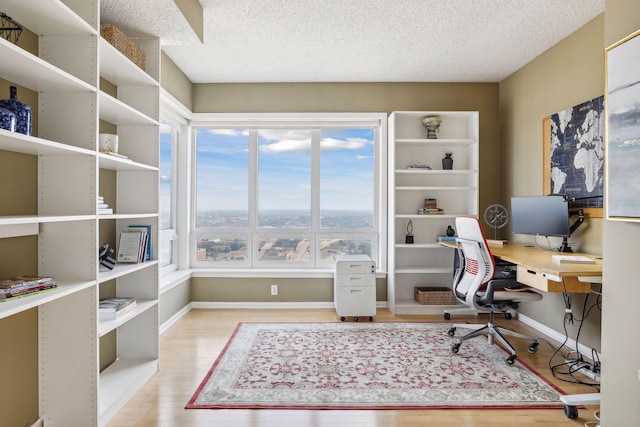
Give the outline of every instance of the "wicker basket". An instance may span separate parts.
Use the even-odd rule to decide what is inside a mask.
[[[101,36],[134,63],[142,69],[144,70],[146,65],[146,53],[113,24],[101,24],[100,29]]]
[[[417,302],[422,305],[452,305],[459,304],[451,289],[447,287],[414,287],[414,297]]]

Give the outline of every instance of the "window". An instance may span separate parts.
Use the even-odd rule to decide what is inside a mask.
[[[176,237],[176,194],[175,175],[177,138],[178,132],[170,125],[166,123],[161,123],[160,130],[160,143],[159,172],[160,176],[159,191],[159,250],[158,257],[161,268],[176,264],[176,255],[177,251],[174,246]]]
[[[384,245],[380,240],[380,225],[385,218],[380,208],[382,191],[380,176],[383,163],[380,137],[385,135],[386,115],[339,115],[337,120],[321,114],[317,119],[293,120],[288,114],[281,117],[269,116],[269,120],[212,120],[194,121],[194,201],[195,209],[192,265],[197,266],[239,268],[332,268],[336,257],[342,254],[367,254],[377,260]]]

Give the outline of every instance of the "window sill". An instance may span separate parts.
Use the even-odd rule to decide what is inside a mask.
[[[200,268],[191,270],[191,277],[230,277],[253,278],[333,278],[334,274],[334,270],[320,269],[294,269],[288,270],[280,269],[208,269]],[[376,278],[386,278],[388,273],[381,271],[376,271]]]
[[[192,277],[192,270],[188,269],[186,270],[175,270],[169,273],[160,276],[160,281],[159,294],[161,295],[169,291],[182,283]]]

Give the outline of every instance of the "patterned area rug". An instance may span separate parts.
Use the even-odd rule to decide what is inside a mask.
[[[256,408],[332,409],[487,408],[563,408],[559,398],[561,392],[519,361],[510,366],[505,363],[507,353],[497,345],[490,346],[485,339],[477,338],[463,343],[459,353],[453,355],[450,350],[452,338],[446,335],[450,324],[418,323],[271,323],[263,324],[241,323],[187,405],[187,409]],[[458,329],[457,334],[465,333],[463,329]]]

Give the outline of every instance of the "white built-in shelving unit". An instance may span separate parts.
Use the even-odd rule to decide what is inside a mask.
[[[437,244],[437,237],[444,234],[448,225],[455,227],[455,217],[462,215],[478,215],[478,147],[479,141],[478,112],[416,111],[398,111],[389,116],[388,185],[388,234],[389,245],[388,302],[390,311],[395,314],[431,314],[442,313],[443,306],[418,304],[414,299],[414,287],[451,287],[453,271],[453,250]],[[435,139],[426,139],[427,131],[421,120],[429,116],[439,116],[442,120]],[[444,209],[445,215],[426,215],[417,213],[427,198],[436,198],[438,208]],[[453,170],[443,170],[441,160],[446,152],[453,152]],[[414,244],[404,243],[409,219],[413,225]],[[428,166],[432,169],[408,168],[416,164]]]
[[[37,308],[37,336],[38,386],[37,395],[39,416],[47,426],[103,426],[158,369],[158,206],[160,50],[159,40],[138,40],[138,44],[146,53],[146,67],[143,71],[102,38],[99,29],[100,1],[72,0],[5,0],[1,10],[38,36],[38,55],[0,38],[0,78],[38,94],[36,137],[0,130],[0,150],[37,156],[37,212],[0,217],[0,239],[37,235],[37,253],[24,255],[37,259],[38,274],[55,277],[58,287],[52,291],[0,304],[0,320]],[[106,229],[109,233],[108,240],[116,243],[120,231],[139,224],[152,225],[152,259],[140,264],[121,264],[109,272],[99,266],[97,252]],[[97,306],[100,295],[108,290],[118,296],[134,296],[137,301],[136,309],[116,320],[100,321]],[[98,152],[98,136],[102,122],[116,130],[119,137],[119,151],[126,159]],[[115,199],[107,201],[115,208],[113,215],[98,215],[97,202],[103,188],[115,188]],[[115,333],[115,355],[106,364],[101,359],[102,339]],[[101,182],[101,171],[109,171],[115,182]],[[102,78],[116,90],[101,90]],[[109,365],[101,371],[99,365]]]

